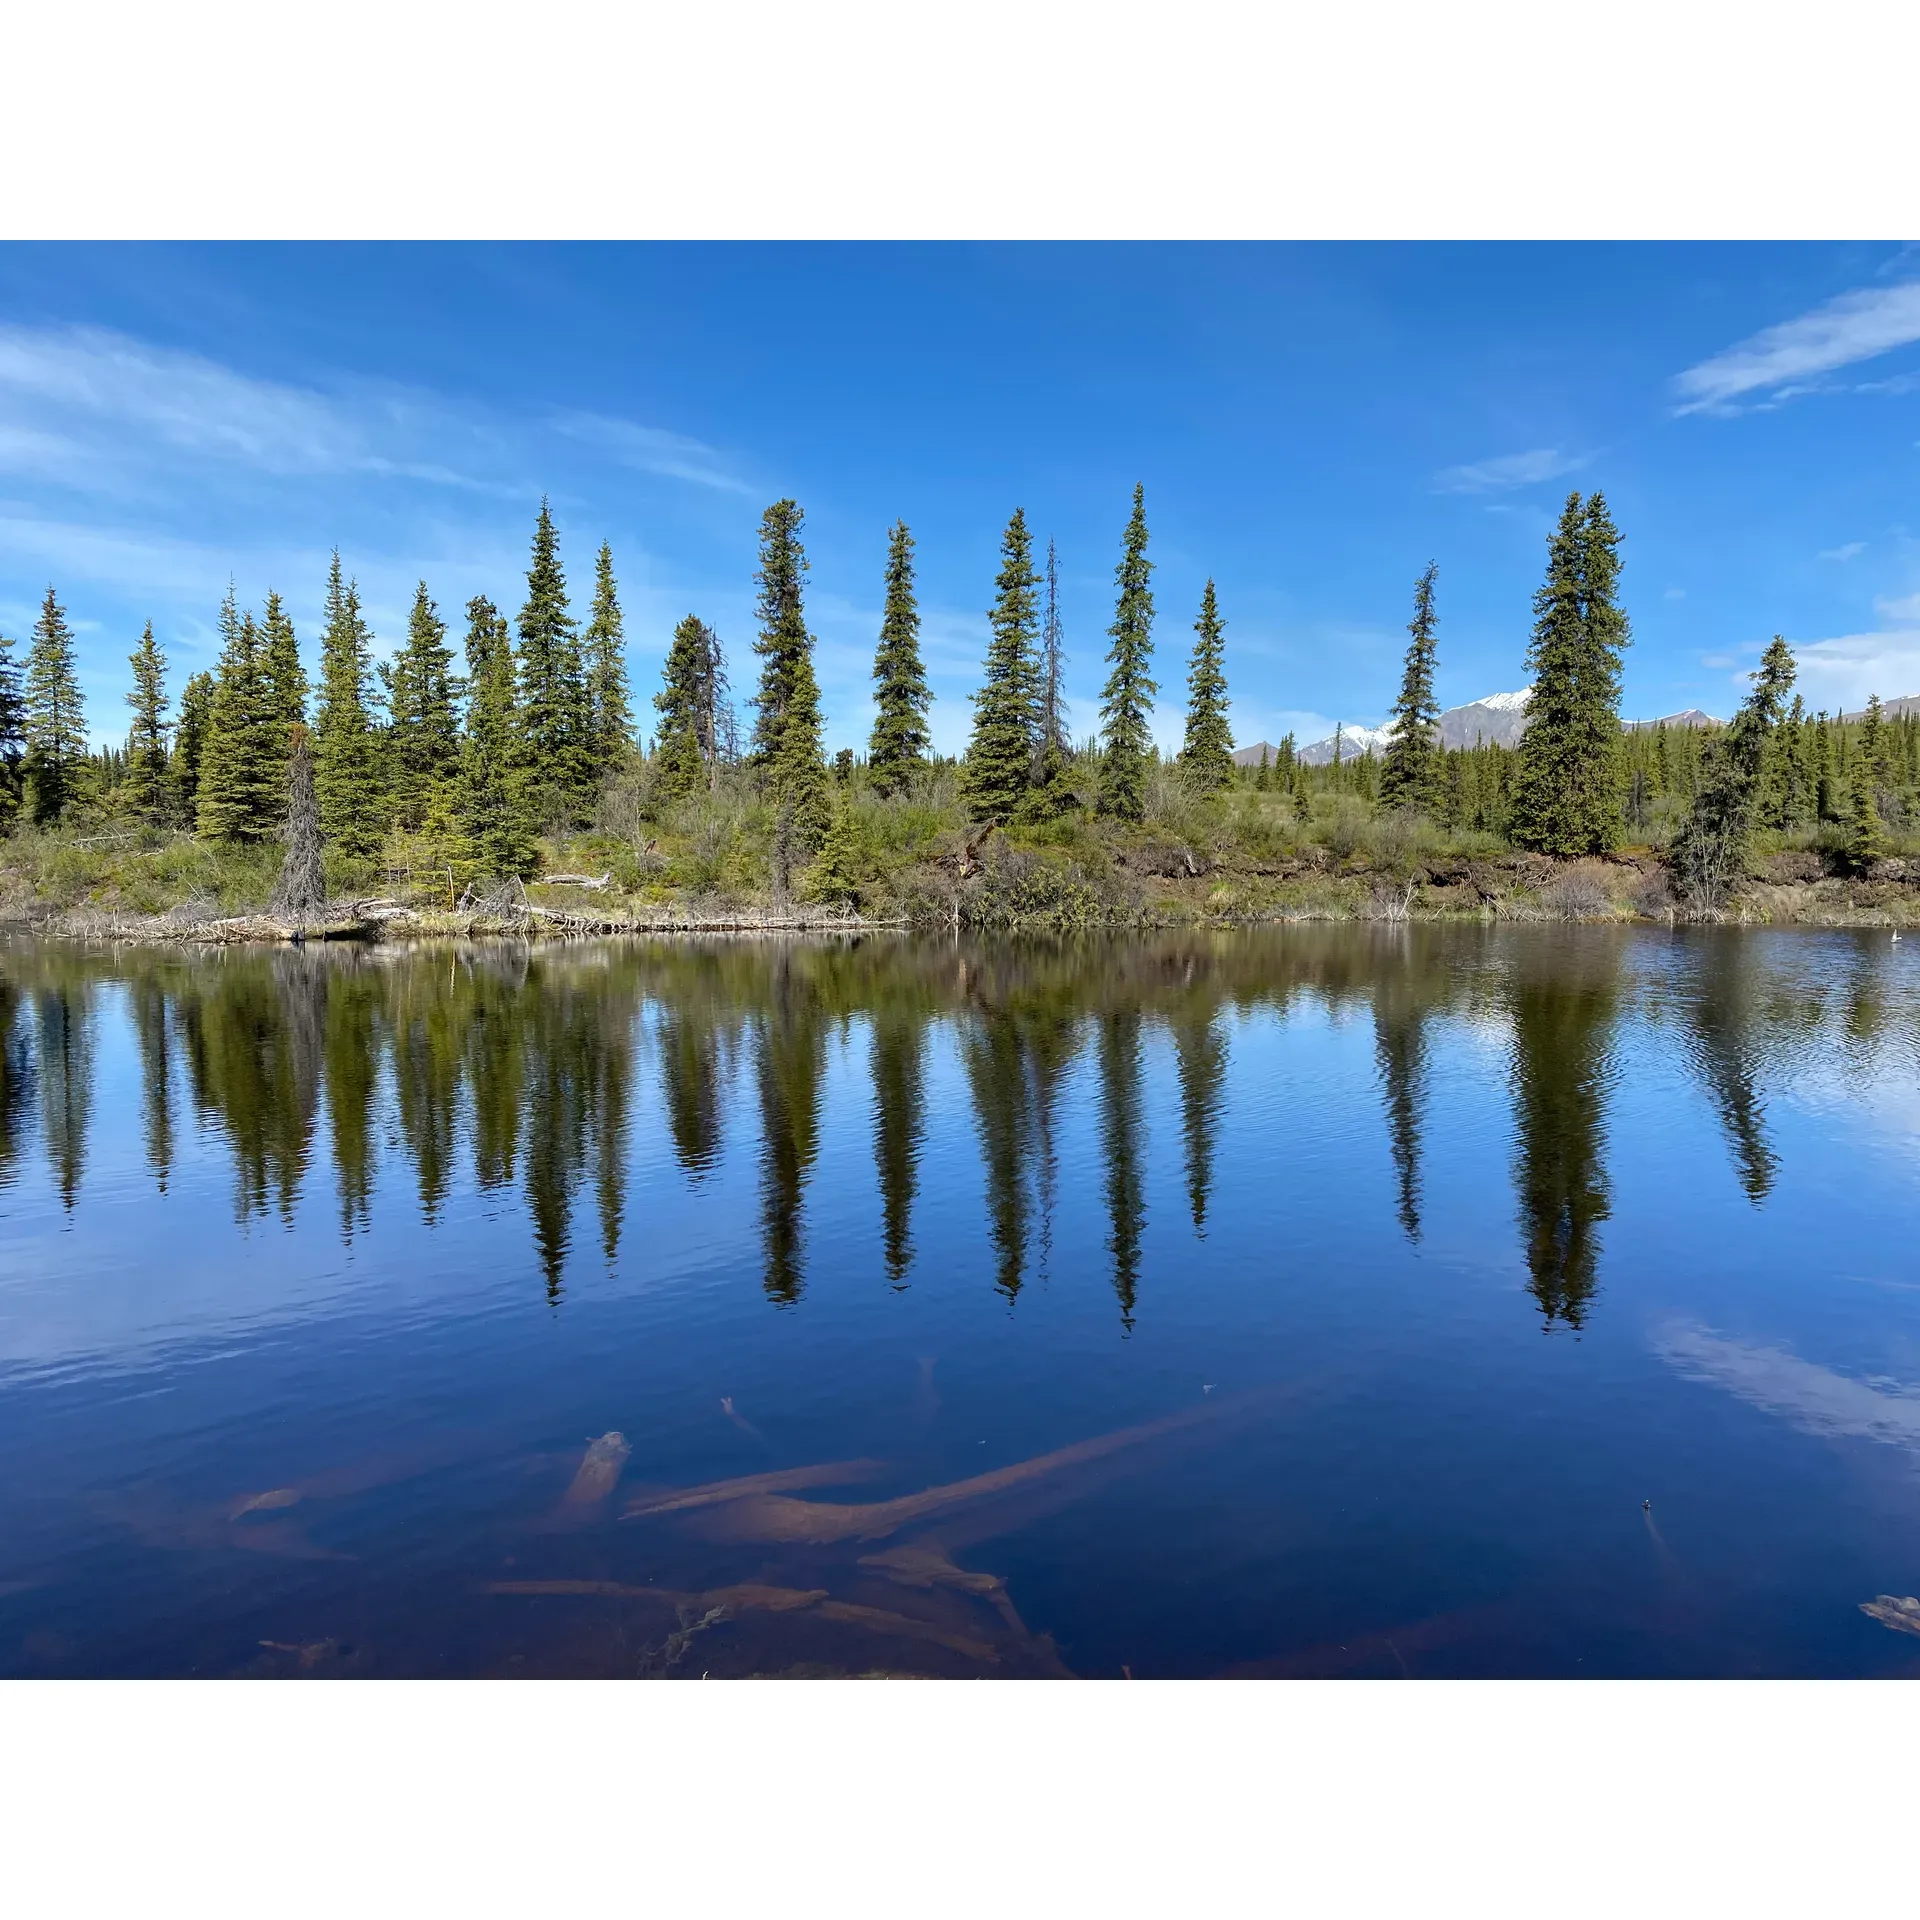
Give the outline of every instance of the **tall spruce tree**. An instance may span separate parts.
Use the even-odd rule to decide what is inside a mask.
[[[128,742],[128,804],[136,816],[151,825],[164,821],[169,809],[168,752],[168,699],[165,687],[166,657],[155,639],[152,623],[147,622],[140,642],[129,658],[134,684],[126,698],[134,716]]]
[[[256,843],[275,834],[280,826],[284,793],[286,743],[277,727],[261,632],[251,611],[238,612],[231,583],[221,611],[222,646],[202,744],[196,802],[196,828],[202,838],[236,844]]]
[[[1038,716],[1035,654],[1038,576],[1032,564],[1031,540],[1022,509],[1016,509],[1003,535],[1001,569],[996,581],[997,595],[989,614],[990,633],[983,684],[975,696],[974,726],[963,769],[962,787],[975,818],[1004,824],[1020,809],[1031,782]]]
[[[654,765],[655,794],[667,801],[684,799],[706,785],[707,766],[703,733],[710,734],[710,719],[703,711],[709,638],[709,631],[697,615],[689,614],[676,626],[664,665],[662,689],[652,697],[660,717],[657,730]]]
[[[384,810],[380,788],[378,743],[369,698],[372,676],[372,637],[361,611],[356,583],[344,579],[337,549],[331,559],[322,639],[320,685],[311,745],[322,832],[329,846],[347,858],[368,859],[380,845]]]
[[[1519,844],[1563,858],[1606,851],[1616,845],[1621,827],[1619,689],[1622,651],[1629,641],[1627,619],[1617,603],[1618,536],[1599,492],[1584,502],[1573,492],[1550,539],[1547,578],[1535,597],[1535,625],[1526,662],[1533,678],[1511,805],[1511,835]]]
[[[215,688],[212,674],[203,670],[189,677],[183,688],[169,767],[174,802],[182,819],[192,826],[197,820],[198,792],[206,736]]]
[[[926,715],[932,697],[919,652],[919,621],[914,582],[914,541],[905,521],[898,522],[889,531],[882,624],[873,669],[877,713],[870,736],[869,763],[874,789],[885,796],[904,792],[914,774],[925,767],[931,744]]]
[[[831,817],[822,740],[818,688],[812,661],[814,640],[806,625],[802,586],[807,564],[800,536],[805,517],[797,502],[784,498],[765,510],[761,529],[755,650],[762,660],[753,748],[753,759],[764,771],[776,813],[777,863],[809,853],[823,838]]]
[[[589,733],[588,753],[591,777],[595,785],[625,765],[633,751],[633,719],[624,641],[623,617],[618,597],[610,545],[603,542],[596,559],[595,588],[591,616],[583,638]]]
[[[1728,725],[1708,744],[1706,769],[1687,821],[1677,838],[1672,861],[1696,910],[1717,912],[1733,888],[1749,874],[1754,831],[1760,824],[1771,743],[1780,726],[1796,670],[1793,655],[1782,638],[1776,635],[1764,654],[1749,694]]]
[[[18,814],[22,796],[21,768],[25,749],[25,711],[20,669],[12,654],[12,641],[0,633],[0,832],[11,831]]]
[[[87,753],[84,709],[72,636],[53,588],[48,586],[26,664],[23,697],[25,752],[23,771],[29,809],[36,825],[57,825],[76,796]]]
[[[543,825],[577,825],[586,819],[598,781],[591,760],[591,717],[580,638],[570,610],[549,503],[543,499],[533,539],[526,600],[519,617],[518,681],[522,724],[529,752],[534,796]]]
[[[306,725],[309,687],[300,656],[295,628],[277,591],[269,590],[265,600],[261,624],[263,665],[269,692],[269,702],[278,734],[276,750],[283,769],[291,753],[293,729]]]
[[[388,804],[393,818],[409,830],[419,828],[438,790],[456,774],[460,760],[459,684],[453,672],[454,651],[447,643],[447,630],[423,581],[418,584],[410,615],[407,640],[382,669],[387,693],[386,776]]]
[[[1434,596],[1437,565],[1431,561],[1416,583],[1403,678],[1381,772],[1382,804],[1394,810],[1420,811],[1438,817],[1443,807],[1443,771],[1438,735],[1439,706],[1434,690],[1436,651]]]
[[[487,598],[478,596],[469,602],[465,646],[469,692],[458,782],[458,819],[487,874],[494,878],[523,877],[535,869],[536,845],[524,741],[518,714],[515,659],[507,623]]]
[[[1079,796],[1072,782],[1073,758],[1067,731],[1064,679],[1064,636],[1060,610],[1056,543],[1050,539],[1045,574],[1045,597],[1041,624],[1035,757],[1030,791],[1023,810],[1030,819],[1054,819],[1079,805]]]
[[[1846,826],[1839,851],[1841,867],[1850,874],[1863,877],[1888,850],[1888,842],[1875,800],[1875,778],[1864,754],[1855,754],[1848,786]]]
[[[1137,483],[1116,576],[1119,591],[1114,624],[1108,629],[1113,643],[1106,657],[1112,669],[1102,695],[1102,762],[1099,811],[1120,819],[1138,822],[1144,815],[1146,775],[1151,747],[1149,712],[1158,686],[1151,676],[1153,602],[1149,584],[1153,564],[1145,557],[1148,540],[1143,487]]]
[[[1200,612],[1194,626],[1196,637],[1188,676],[1189,698],[1181,763],[1189,781],[1202,792],[1215,792],[1229,785],[1233,776],[1233,743],[1227,715],[1228,703],[1227,684],[1223,669],[1223,621],[1219,618],[1214,581],[1210,577],[1205,584]]]

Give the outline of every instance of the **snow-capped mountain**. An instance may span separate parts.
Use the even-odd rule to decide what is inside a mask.
[[[1531,691],[1528,687],[1515,692],[1499,693],[1444,711],[1439,720],[1440,743],[1449,747],[1473,746],[1477,740],[1490,744],[1512,745],[1525,727],[1524,707]],[[1390,736],[1390,724],[1373,728],[1359,723],[1344,726],[1339,737],[1342,760],[1361,756],[1370,751],[1383,753]],[[1307,765],[1318,766],[1332,762],[1335,736],[1330,735],[1299,749],[1299,756]],[[1234,758],[1242,765],[1258,766],[1263,747],[1271,760],[1277,750],[1269,743],[1259,742],[1236,751]]]
[[[1526,729],[1526,707],[1532,688],[1493,694],[1444,711],[1438,720],[1439,743],[1448,748],[1472,747],[1477,744],[1514,746]],[[1342,727],[1340,745],[1343,761],[1368,753],[1383,754],[1390,737],[1390,725],[1374,727],[1357,724]],[[1630,730],[1655,727],[1716,727],[1722,723],[1697,708],[1660,719],[1625,723]],[[1330,735],[1298,750],[1300,759],[1309,766],[1324,766],[1333,760],[1334,736]],[[1257,741],[1234,752],[1237,764],[1258,767],[1263,750],[1271,761],[1278,751],[1271,743]],[[1908,703],[1888,703],[1888,713]]]

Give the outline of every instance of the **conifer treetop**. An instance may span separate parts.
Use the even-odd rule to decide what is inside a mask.
[[[1153,603],[1143,485],[1136,484],[1116,577],[1118,591],[1115,620],[1109,631],[1112,643],[1106,657],[1112,669],[1104,689],[1101,709],[1103,760],[1099,810],[1135,822],[1144,816],[1146,767],[1151,747],[1149,715],[1158,687],[1151,675]]]

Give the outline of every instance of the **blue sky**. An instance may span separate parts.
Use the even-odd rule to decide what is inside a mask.
[[[312,659],[328,549],[359,578],[383,651],[423,576],[451,625],[475,592],[517,609],[533,512],[551,495],[577,605],[601,539],[612,542],[643,709],[675,620],[693,610],[719,627],[741,692],[751,691],[751,575],[760,509],[785,493],[803,502],[829,745],[864,745],[886,526],[900,515],[915,529],[937,741],[964,746],[1001,532],[1013,506],[1059,545],[1076,731],[1094,725],[1119,538],[1135,480],[1144,483],[1154,543],[1161,739],[1176,742],[1191,624],[1205,577],[1218,581],[1239,740],[1380,720],[1394,694],[1413,577],[1438,560],[1443,702],[1516,688],[1547,529],[1568,487],[1603,486],[1625,535],[1629,715],[1732,706],[1743,671],[1775,630],[1796,644],[1813,705],[1920,691],[1920,252],[1891,245],[1178,245],[0,246],[0,632],[24,642],[49,581],[75,621],[95,737],[124,731],[125,656],[150,616],[182,679],[211,661],[216,607],[230,573],[245,604],[280,589]]]

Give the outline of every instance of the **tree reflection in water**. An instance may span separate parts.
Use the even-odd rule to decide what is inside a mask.
[[[1844,1053],[1913,1045],[1904,1003],[1885,988],[1883,943],[1859,939],[1837,990],[1812,981],[1776,946],[1724,934],[1634,937],[1607,930],[1398,927],[990,944],[902,939],[612,942],[576,946],[110,952],[18,940],[0,950],[0,1183],[16,1178],[36,1125],[53,1188],[70,1210],[83,1191],[103,1023],[121,1022],[138,1073],[145,1166],[161,1192],[176,1178],[184,1111],[226,1145],[238,1221],[291,1216],[323,1153],[342,1234],[363,1233],[384,1160],[406,1159],[423,1221],[441,1221],[465,1166],[481,1191],[521,1190],[539,1272],[556,1302],[579,1252],[574,1214],[589,1181],[598,1211],[598,1256],[613,1265],[633,1242],[633,1169],[651,1132],[690,1189],[709,1183],[741,1125],[740,1068],[749,1073],[757,1138],[761,1280],[770,1301],[793,1305],[807,1288],[807,1194],[819,1156],[831,1033],[854,1037],[844,1057],[866,1063],[878,1219],[877,1278],[904,1287],[926,1255],[914,1225],[929,1188],[930,1079],[936,1058],[956,1063],[978,1156],[991,1283],[1012,1304],[1046,1263],[1056,1214],[1061,1116],[1082,1107],[1096,1154],[1109,1278],[1122,1327],[1131,1327],[1155,1281],[1148,1203],[1150,1156],[1179,1149],[1191,1230],[1203,1238],[1221,1203],[1216,1177],[1239,1019],[1303,1002],[1370,1013],[1397,1222],[1410,1241],[1422,1234],[1434,1036],[1452,1021],[1508,1032],[1520,1245],[1547,1326],[1583,1326],[1599,1283],[1617,1027],[1627,1013],[1657,1029],[1677,995],[1684,1055],[1719,1119],[1737,1181],[1759,1205],[1778,1175],[1765,1091],[1826,1030]],[[636,1075],[650,1055],[658,1100],[637,1103]],[[968,1176],[940,1168],[943,1193]]]

